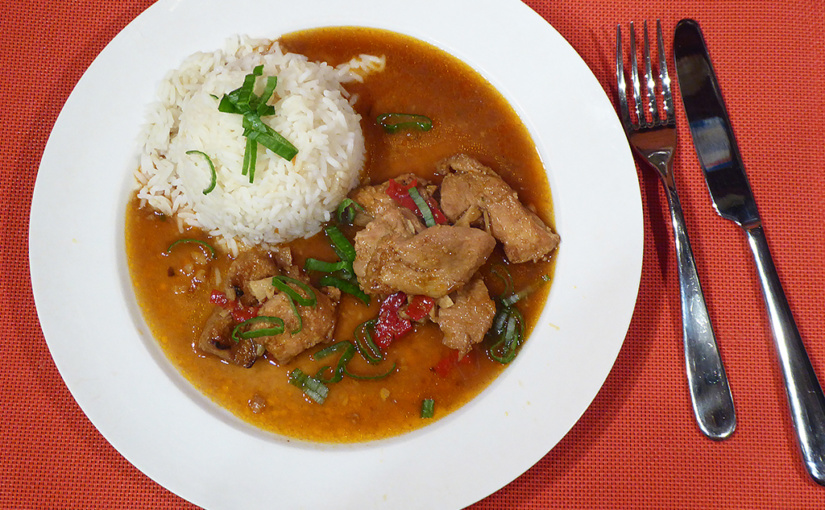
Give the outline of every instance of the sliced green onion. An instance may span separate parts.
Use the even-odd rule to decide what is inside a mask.
[[[177,240],[170,244],[170,245],[165,252],[170,253],[175,246],[186,243],[190,243],[197,244],[205,248],[212,259],[216,259],[216,253],[214,248],[209,244],[203,241],[195,239],[189,238],[183,238]]]
[[[376,120],[377,124],[383,128],[386,133],[395,133],[401,130],[410,130],[429,131],[432,127],[432,120],[424,115],[401,113],[387,113],[377,116]]]
[[[201,151],[197,150],[190,150],[185,153],[188,155],[197,154],[202,156],[207,162],[209,166],[211,174],[211,178],[210,185],[201,192],[205,195],[213,191],[216,186],[217,179],[216,170],[214,165],[210,157],[205,153]]]
[[[254,152],[257,156],[257,145],[255,141],[250,138],[247,138],[246,143],[243,162],[242,163],[242,175],[248,175],[251,167],[252,159],[252,155]]]
[[[342,260],[351,262],[355,260],[356,256],[356,252],[353,246],[336,226],[332,225],[326,228],[325,231],[331,242],[334,250]]]
[[[339,359],[334,371],[331,366],[324,366],[318,371],[315,377],[325,383],[333,383],[341,381],[346,371],[346,366],[353,357],[356,351],[355,347],[349,341],[342,341],[319,351],[315,355],[315,359],[322,359],[332,354],[342,350],[344,351]],[[329,378],[324,378],[323,373],[329,370],[333,370],[333,375]]]
[[[551,279],[549,275],[542,275],[541,280],[528,286],[516,293],[501,298],[500,301],[504,306],[511,306],[536,290],[542,285]]]
[[[274,114],[275,112],[274,107],[266,104],[272,96],[277,85],[277,76],[269,76],[267,80],[263,94],[260,96],[256,111],[257,115],[260,117]]]
[[[236,343],[243,339],[257,338],[265,336],[271,336],[280,334],[284,332],[284,322],[281,318],[272,316],[257,316],[242,322],[235,326],[230,336]],[[246,331],[239,334],[240,329],[258,322],[272,322],[276,327],[257,329],[259,330]]]
[[[284,276],[274,276],[271,284],[286,295],[291,308],[298,321],[298,326],[290,332],[295,335],[303,330],[303,319],[296,306],[296,302],[303,306],[315,306],[317,302],[317,297],[312,289],[306,284],[298,280]],[[302,296],[286,283],[291,283],[299,287],[307,294],[307,298]]]
[[[335,287],[344,292],[353,295],[364,303],[369,305],[370,301],[370,296],[363,292],[358,285],[352,282],[329,275],[325,275],[321,277],[319,284],[322,286],[330,286]]]
[[[374,341],[372,337],[371,328],[373,332],[378,319],[372,319],[362,323],[356,327],[354,334],[357,349],[368,363],[375,364],[383,360],[383,354],[380,349]]]
[[[362,375],[351,373],[345,364],[344,371],[348,377],[359,380],[376,380],[383,379],[394,373],[397,367],[397,363],[393,363],[392,367],[386,372],[374,375]]]
[[[500,264],[496,264],[491,268],[491,273],[501,279],[505,286],[503,294],[510,294],[514,292],[514,286],[511,275],[509,271],[506,266]]]
[[[347,225],[351,225],[359,209],[365,211],[364,207],[349,198],[345,198],[339,205],[337,209],[337,218],[339,223]]]
[[[525,333],[524,328],[524,319],[520,311],[515,307],[504,307],[499,313],[501,317],[497,315],[494,319],[494,327],[490,330],[498,338],[490,347],[488,351],[491,358],[502,364],[507,364],[513,361],[516,357],[518,348],[523,342]]]
[[[252,73],[246,75],[242,86],[224,95],[219,104],[218,110],[225,113],[239,114],[243,116],[244,135],[247,139],[242,169],[242,175],[249,175],[249,183],[254,182],[258,143],[262,145],[277,155],[287,160],[292,160],[298,152],[297,148],[281,135],[264,123],[261,117],[275,114],[275,108],[266,104],[272,96],[277,85],[277,77],[268,77],[263,94],[259,97],[254,92],[256,79],[263,74],[263,65],[256,66]]]
[[[410,196],[413,200],[421,213],[426,226],[428,227],[432,227],[436,225],[434,217],[430,208],[421,196],[416,187],[411,187],[408,191]]]
[[[324,383],[317,379],[304,373],[301,369],[297,368],[289,372],[289,383],[301,389],[305,395],[314,401],[319,404],[323,404],[328,395],[329,389]]]
[[[395,372],[397,365],[394,363],[390,369],[383,373],[368,375],[355,374],[349,371],[347,366],[354,356],[357,350],[355,346],[349,341],[342,341],[325,348],[317,352],[314,356],[317,359],[322,359],[340,351],[343,351],[338,361],[335,369],[328,365],[322,367],[316,374],[316,378],[326,384],[340,382],[345,374],[353,379],[362,380],[376,380],[385,378]],[[329,370],[333,371],[332,376],[327,379],[322,375]]]
[[[309,257],[305,262],[304,269],[307,271],[316,271],[320,272],[333,273],[337,271],[345,271],[351,268],[351,262],[346,261],[332,262],[323,261]]]
[[[425,398],[427,399],[423,399],[421,406],[420,417],[423,419],[428,419],[434,417],[434,399],[430,398]]]
[[[297,148],[285,138],[267,125],[263,124],[262,130],[255,130],[248,133],[247,137],[252,139],[259,143],[277,155],[288,161],[292,160],[298,152]]]
[[[281,275],[273,277],[272,285],[289,296],[302,306],[315,306],[317,302],[317,297],[311,287],[303,282],[286,276]],[[295,285],[306,293],[306,297],[302,296],[296,291],[288,285],[288,283]]]

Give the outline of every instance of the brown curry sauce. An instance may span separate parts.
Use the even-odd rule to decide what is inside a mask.
[[[335,363],[335,358],[313,361],[312,354],[320,348],[311,349],[282,367],[264,357],[247,369],[225,363],[194,348],[202,327],[213,306],[209,301],[216,270],[224,274],[232,260],[225,254],[210,262],[200,247],[189,243],[167,253],[170,244],[183,236],[209,241],[208,235],[191,227],[181,234],[176,221],[140,207],[138,199],[132,199],[126,210],[126,249],[136,296],[150,329],[171,363],[202,393],[243,420],[259,428],[292,438],[323,442],[360,442],[398,435],[426,425],[462,406],[489,385],[505,367],[489,359],[478,346],[444,377],[432,369],[453,352],[442,345],[439,327],[429,322],[392,344],[382,365],[370,366],[356,355],[349,367],[354,373],[369,374],[384,372],[395,362],[398,370],[384,380],[366,381],[347,379],[329,385],[329,395],[322,406],[308,400],[297,387],[288,384],[288,373],[297,367],[312,375],[322,366]],[[346,89],[359,96],[354,108],[360,114],[367,147],[366,180],[375,184],[410,171],[439,183],[434,164],[446,157],[464,151],[497,171],[518,193],[523,203],[531,205],[545,222],[552,226],[552,208],[545,170],[529,134],[509,104],[486,80],[464,63],[428,44],[391,32],[360,28],[325,28],[288,34],[279,39],[283,48],[335,66],[359,54],[386,55],[386,70]],[[493,297],[503,291],[503,285],[489,270],[496,264],[506,264],[518,289],[532,284],[553,271],[553,262],[507,264],[498,248],[482,270]],[[356,325],[377,315],[377,299],[368,307],[346,294],[341,302],[334,340],[352,340]],[[377,115],[390,112],[421,113],[433,119],[432,131],[387,134],[374,122]],[[323,233],[314,237],[289,243],[300,266],[307,257],[336,260]],[[518,304],[531,331],[543,306],[549,284]],[[429,397],[435,401],[434,419],[420,419],[421,401]]]

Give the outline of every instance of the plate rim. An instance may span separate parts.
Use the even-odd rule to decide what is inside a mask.
[[[87,364],[78,366],[76,360],[67,358],[66,346],[61,344],[65,337],[46,312],[52,310],[55,301],[49,295],[54,274],[43,267],[50,241],[43,238],[45,232],[54,233],[46,228],[47,204],[54,196],[58,184],[45,181],[41,176],[54,178],[57,157],[55,151],[65,147],[65,140],[71,133],[66,124],[76,121],[79,102],[84,96],[95,92],[101,85],[94,81],[99,75],[98,68],[106,64],[115,55],[122,51],[126,40],[156,32],[158,27],[147,26],[153,24],[166,25],[166,15],[178,20],[181,14],[192,14],[194,8],[204,3],[190,0],[160,0],[134,19],[102,51],[83,75],[61,111],[45,149],[33,195],[29,231],[29,253],[33,292],[40,322],[50,351],[60,373],[78,404],[102,435],[126,458],[148,476],[164,487],[193,503],[212,508],[229,508],[238,503],[219,494],[202,495],[200,485],[190,480],[180,480],[176,471],[157,466],[153,459],[147,460],[144,452],[122,436],[132,431],[129,423],[124,423],[124,417],[106,416],[94,399],[112,397],[92,390],[76,371]],[[448,492],[442,487],[427,501],[422,500],[419,493],[414,506],[433,508],[456,508],[469,505],[494,492],[522,474],[549,451],[575,424],[590,404],[609,373],[620,349],[630,323],[641,277],[643,233],[641,196],[634,163],[612,106],[595,78],[573,48],[542,18],[519,0],[470,2],[441,2],[426,0],[402,9],[406,14],[422,16],[423,12],[456,13],[465,11],[470,8],[487,13],[494,12],[505,12],[524,25],[519,29],[531,34],[542,34],[542,43],[552,39],[564,55],[566,65],[576,67],[580,74],[586,69],[588,93],[593,94],[595,85],[599,92],[596,104],[589,106],[595,111],[587,113],[608,123],[606,130],[611,136],[611,151],[623,164],[635,183],[635,196],[624,198],[631,202],[625,214],[637,219],[635,231],[629,229],[629,236],[635,248],[627,257],[632,267],[623,266],[630,274],[621,280],[621,289],[627,294],[632,292],[632,302],[625,302],[610,320],[622,324],[621,339],[612,341],[607,352],[599,361],[598,380],[588,380],[588,398],[571,409],[566,423],[553,433],[554,440],[542,436],[541,447],[530,455],[523,455],[517,463],[508,463],[506,472],[483,478],[482,488],[460,489]],[[357,461],[390,464],[405,460],[416,466],[420,464],[405,445],[411,443],[426,452],[432,449],[420,437],[429,435],[427,431],[443,428],[463,419],[465,414],[477,411],[470,409],[465,413],[462,409],[419,431],[366,446],[352,445],[341,447],[325,445],[305,445],[300,448],[301,454],[317,460],[325,456],[348,456]],[[494,73],[478,62],[473,49],[462,50],[460,46],[453,48],[451,39],[438,36],[437,29],[427,26],[408,31],[396,27],[398,11],[389,12],[387,7],[373,11],[371,18],[363,26],[373,26],[397,31],[423,40],[455,55],[480,72],[496,86],[524,119],[534,120],[520,101],[511,97],[513,93],[508,80],[498,83]],[[558,187],[571,189],[581,187],[579,182],[575,186],[560,179],[560,174],[549,171],[551,166],[558,166],[557,154],[547,154],[549,142],[537,136],[536,122],[524,122],[539,147],[540,154],[547,165],[556,214],[556,222],[563,236],[557,268],[566,262],[566,245],[585,241],[575,232],[564,232],[569,218],[559,218],[558,213],[568,210],[565,203],[573,198],[558,193]],[[102,246],[83,237],[88,232],[82,232],[76,237],[62,235],[59,244],[71,254],[70,259],[74,261],[82,250],[100,250],[105,262],[116,267],[122,266],[117,246]],[[406,490],[398,489],[366,501],[357,501],[362,508],[392,506],[412,494]],[[509,389],[519,384],[513,382],[520,374],[510,368],[499,377],[503,381],[495,387]],[[121,218],[94,223],[110,229],[114,238],[123,233],[123,222]],[[559,275],[566,290],[570,283],[557,270],[557,280],[551,288],[545,313],[557,299]],[[319,25],[352,25],[354,20],[342,14],[338,19],[328,14]],[[148,356],[156,365],[149,375],[169,379],[169,375],[150,352],[142,352],[143,356]],[[219,455],[205,455],[198,458],[206,462],[218,460],[237,465],[238,461],[223,453]],[[183,406],[187,416],[201,416],[203,411],[198,403],[191,401]],[[92,334],[91,324],[74,323],[82,334]],[[315,0],[306,3],[332,8],[336,4],[323,0]],[[90,298],[90,289],[84,289],[77,292],[78,299]],[[119,380],[143,374],[125,373],[110,376]],[[375,7],[369,0],[354,0],[349,6],[366,4]],[[64,177],[57,181],[70,187],[77,186]],[[91,187],[101,192],[106,193],[105,183]],[[525,361],[521,356],[519,364],[535,366],[534,360]],[[197,23],[203,16],[194,16],[188,23]],[[532,340],[524,346],[528,351],[534,350]],[[179,61],[190,53],[178,51]],[[87,262],[81,265],[85,270],[94,267]],[[152,405],[150,398],[140,401],[144,405]],[[498,458],[487,456],[486,461],[499,462]],[[149,448],[150,453],[164,455],[156,449]],[[118,308],[118,316],[130,311]],[[564,353],[566,349],[550,349],[550,353],[560,351]],[[157,427],[151,432],[162,433],[162,427]],[[126,180],[121,180],[121,196]],[[251,432],[243,438],[257,437]],[[610,106],[611,119],[606,110],[606,106]],[[122,271],[116,271],[116,276],[123,277]],[[474,460],[485,460],[484,454]],[[387,479],[387,483],[392,487],[393,480]],[[402,4],[389,2],[398,8]],[[381,473],[375,472],[374,476],[381,478]],[[514,414],[525,412],[513,409]],[[288,448],[295,448],[295,444],[288,444]],[[127,273],[127,283],[132,286]],[[81,154],[81,160],[89,155]],[[279,33],[285,33],[292,30],[283,30]],[[238,438],[237,443],[246,443]],[[233,33],[227,32],[225,39]],[[631,181],[626,175],[624,181]],[[558,207],[563,202],[566,207]],[[494,387],[493,391],[503,391]],[[624,187],[630,182],[623,182]],[[103,359],[94,361],[107,362]]]

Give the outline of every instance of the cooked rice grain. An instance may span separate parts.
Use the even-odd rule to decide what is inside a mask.
[[[225,50],[191,55],[178,70],[170,72],[160,86],[143,133],[143,149],[136,177],[139,199],[166,215],[176,215],[180,224],[198,227],[217,237],[221,246],[236,254],[242,246],[270,246],[317,233],[349,190],[358,184],[365,157],[365,148],[359,115],[355,113],[342,83],[362,80],[365,75],[383,70],[383,57],[361,55],[337,67],[311,62],[304,56],[282,52],[278,44],[270,41],[237,37],[227,42]],[[262,119],[292,143],[299,151],[293,161],[285,161],[260,145],[254,183],[240,173],[246,145],[240,115],[222,113],[217,110],[220,97],[240,86],[245,76],[259,65],[264,65],[263,76],[278,76],[277,87],[272,101],[276,114]],[[217,186],[210,194],[202,194],[210,181],[210,170],[204,157],[185,154],[193,149],[209,154],[216,168]],[[259,78],[256,93],[260,94],[265,80]]]

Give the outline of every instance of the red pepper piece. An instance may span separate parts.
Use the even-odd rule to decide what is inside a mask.
[[[258,309],[254,307],[245,307],[238,302],[236,302],[235,308],[231,311],[231,315],[233,319],[237,322],[242,322],[258,316]]]
[[[440,209],[437,203],[433,197],[429,197],[426,202],[430,208],[434,219],[437,224],[447,224],[448,220],[444,214]]]
[[[220,306],[225,307],[229,306],[229,300],[225,293],[217,290],[212,290],[210,297],[210,303]]]
[[[418,217],[423,218],[423,215],[414,201],[409,194],[410,189],[417,186],[417,180],[413,179],[410,184],[405,186],[390,178],[386,192],[397,204],[414,212]],[[449,221],[439,207],[437,203],[433,197],[427,197],[426,202],[430,209],[436,224],[445,224]]]
[[[416,295],[411,298],[409,303],[404,312],[409,319],[417,321],[422,319],[428,315],[435,303],[435,299],[431,297],[420,295]]]
[[[378,320],[374,328],[376,345],[385,350],[390,344],[394,340],[401,337],[412,329],[412,324],[410,320],[401,318],[398,313],[401,308],[406,302],[406,295],[402,292],[398,292],[388,297],[381,305]]]
[[[409,185],[405,186],[392,179],[388,180],[388,186],[386,193],[398,204],[419,214],[418,208],[409,194],[409,189],[417,185],[417,180],[413,179]]]
[[[459,352],[456,350],[451,350],[448,354],[441,359],[432,369],[437,375],[443,378],[447,377],[452,372],[454,368],[460,364],[468,364],[472,363],[472,358],[474,351],[470,351],[469,353],[459,360],[458,357]]]
[[[258,314],[258,308],[254,307],[244,307],[238,300],[230,301],[224,292],[213,290],[210,296],[210,303],[217,305],[230,310],[234,321],[241,322],[256,317]]]

